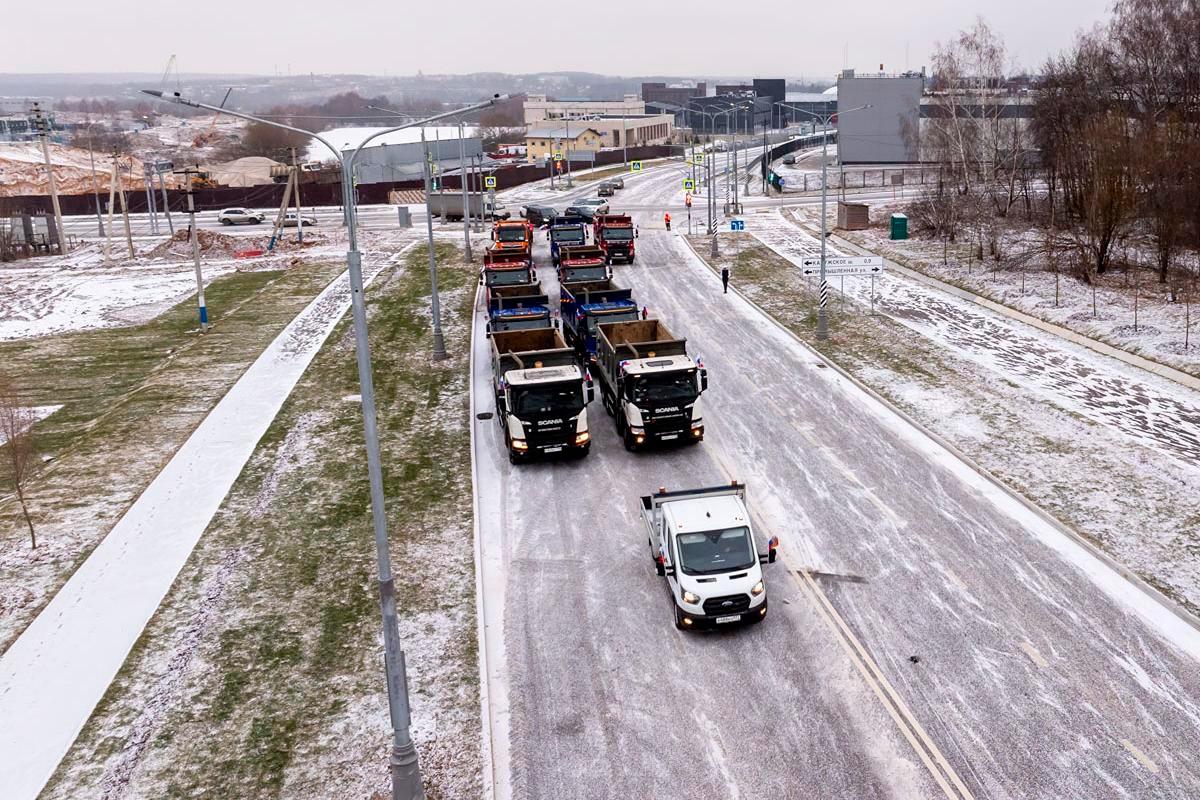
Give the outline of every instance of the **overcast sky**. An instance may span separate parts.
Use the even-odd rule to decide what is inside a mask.
[[[142,0],[46,0],[20,5],[20,30],[45,35],[8,35],[0,52],[0,72],[161,72],[171,54],[177,54],[180,71],[201,72],[390,74],[580,70],[616,75],[731,75],[830,78],[845,65],[860,69],[895,71],[927,65],[934,42],[950,38],[981,14],[1003,35],[1012,58],[1023,67],[1037,67],[1048,54],[1069,46],[1077,32],[1107,17],[1108,0],[859,0],[831,2],[691,0],[679,2],[613,0],[575,3],[510,3],[478,0],[363,2],[213,2],[205,0],[147,3]]]

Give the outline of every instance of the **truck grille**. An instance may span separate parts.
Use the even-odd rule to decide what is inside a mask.
[[[749,609],[750,603],[750,595],[740,594],[706,599],[703,605],[705,615],[721,615],[742,613]]]

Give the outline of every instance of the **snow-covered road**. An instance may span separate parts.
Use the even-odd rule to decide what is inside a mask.
[[[4,800],[34,800],[101,698],[170,587],[260,439],[321,345],[351,305],[348,278],[344,274],[332,282],[286,327],[225,396],[70,579],[0,659],[0,760]],[[384,264],[383,260],[364,268],[366,280],[374,276]]]
[[[651,212],[641,215],[638,264],[616,267],[617,278],[705,360],[711,380],[706,400],[706,441],[691,449],[625,453],[598,402],[589,409],[594,449],[583,462],[508,466],[495,420],[475,421],[479,519],[485,586],[505,588],[486,597],[503,664],[489,666],[506,691],[505,715],[513,793],[516,797],[942,797],[932,777],[826,627],[793,572],[800,567],[815,569],[826,594],[975,798],[1193,797],[1200,789],[1200,635],[1065,536],[849,384],[759,312],[721,286]],[[717,484],[732,477],[747,481],[754,512],[784,543],[785,559],[767,570],[773,609],[762,626],[710,636],[682,634],[672,627],[669,596],[648,559],[635,503],[647,490]],[[664,171],[618,193],[613,209],[672,206],[682,196],[676,174]],[[493,411],[481,317],[474,349],[475,412]]]

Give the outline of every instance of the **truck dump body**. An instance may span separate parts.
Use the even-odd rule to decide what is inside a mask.
[[[604,252],[596,245],[564,245],[559,250],[558,272],[560,283],[573,283],[585,281],[602,281],[611,277],[611,271],[607,265]]]
[[[572,365],[576,363],[573,350],[567,346],[559,333],[551,327],[539,329],[518,330],[495,333],[492,337],[493,364],[497,381],[507,371]]]

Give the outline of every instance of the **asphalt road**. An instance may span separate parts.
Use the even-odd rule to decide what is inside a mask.
[[[598,402],[590,407],[593,451],[585,461],[509,466],[495,419],[475,421],[479,516],[495,747],[511,768],[512,796],[525,798],[760,797],[1190,798],[1200,794],[1200,636],[1037,518],[868,399],[735,295],[721,295],[719,280],[693,259],[676,236],[661,230],[661,210],[683,198],[677,175],[665,170],[626,185],[613,210],[641,209],[638,264],[615,267],[617,278],[705,360],[711,379],[705,399],[706,441],[684,449],[627,454]],[[663,485],[673,489],[721,483],[734,477],[746,481],[760,536],[780,535],[784,558],[766,569],[771,609],[762,626],[708,635],[675,631],[666,585],[652,570],[636,497]],[[476,316],[474,412],[494,411],[482,316]],[[549,263],[543,239],[538,238],[538,263]]]

